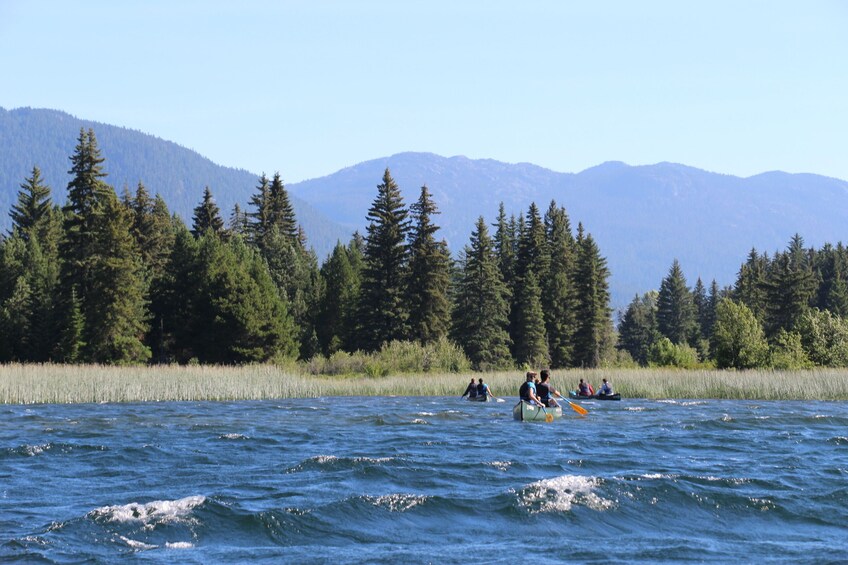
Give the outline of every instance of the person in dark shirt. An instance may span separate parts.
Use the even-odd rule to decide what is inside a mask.
[[[471,399],[476,399],[478,392],[477,385],[474,378],[472,378],[464,393],[462,394],[461,398],[467,396]]]
[[[545,369],[540,372],[541,377],[540,381],[536,386],[536,393],[543,406],[552,407],[558,407],[559,405],[554,397],[556,396],[562,398],[561,394],[550,384],[549,379],[550,377],[549,370]]]

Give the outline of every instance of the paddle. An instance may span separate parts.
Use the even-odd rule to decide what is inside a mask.
[[[588,410],[579,405],[574,403],[569,400],[564,399],[562,400],[566,400],[572,409],[577,413],[581,415],[588,415]]]
[[[566,401],[573,410],[577,413],[581,415],[588,415],[588,410],[579,405],[574,403],[567,399],[563,397],[559,392],[554,393],[562,400]]]

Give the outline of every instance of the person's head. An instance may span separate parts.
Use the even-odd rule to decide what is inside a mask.
[[[605,378],[603,378],[602,381],[603,383],[607,383],[607,379]]]
[[[582,379],[579,379],[579,383],[582,384],[584,383],[584,379],[580,378]]]
[[[549,370],[545,369],[540,372],[541,382],[546,382],[549,378]]]
[[[478,383],[482,385],[484,381],[482,380],[484,379],[480,378],[478,379]]]
[[[536,373],[532,371],[528,371],[526,374],[526,381],[528,382],[532,382],[536,376]]]

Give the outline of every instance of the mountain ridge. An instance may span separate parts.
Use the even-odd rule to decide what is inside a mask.
[[[287,184],[299,220],[321,260],[338,240],[346,242],[354,230],[365,231],[366,216],[385,168],[389,167],[408,205],[416,200],[421,186],[426,184],[442,214],[434,218],[454,255],[466,244],[477,217],[482,215],[490,225],[495,221],[499,202],[504,202],[507,214],[523,214],[534,201],[543,213],[552,199],[567,209],[574,230],[579,222],[595,237],[609,262],[614,307],[623,307],[635,295],[657,287],[675,258],[679,259],[691,287],[698,276],[728,286],[751,248],[769,252],[784,248],[794,233],[800,233],[811,247],[841,241],[848,218],[848,182],[816,174],[769,171],[746,177],[707,171],[679,163],[662,162],[651,165],[633,165],[611,160],[575,173],[559,172],[531,163],[506,163],[492,159],[473,159],[463,155],[444,157],[430,152],[403,152],[354,164],[327,175]],[[210,186],[225,219],[236,202],[245,210],[258,182],[258,175],[245,170],[217,165],[197,152],[161,138],[127,128],[83,120],[59,110],[22,109],[0,110],[0,209],[8,211],[21,184],[35,163],[40,166],[57,202],[64,202],[70,160],[80,127],[93,127],[106,161],[107,180],[121,192],[125,184],[132,191],[140,178],[151,193],[160,192],[172,210],[190,224],[193,208],[200,202],[204,186]],[[0,230],[9,227],[8,214],[0,214]]]

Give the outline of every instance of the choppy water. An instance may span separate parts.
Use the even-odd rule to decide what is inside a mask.
[[[0,406],[0,561],[59,563],[99,562],[192,563],[231,562],[352,563],[491,563],[739,561],[848,562],[848,411],[845,404],[817,402],[657,401],[587,402],[591,414],[583,419],[567,409],[568,416],[551,424],[513,422],[512,402],[481,404],[450,398],[348,398],[261,402],[51,406]]]

